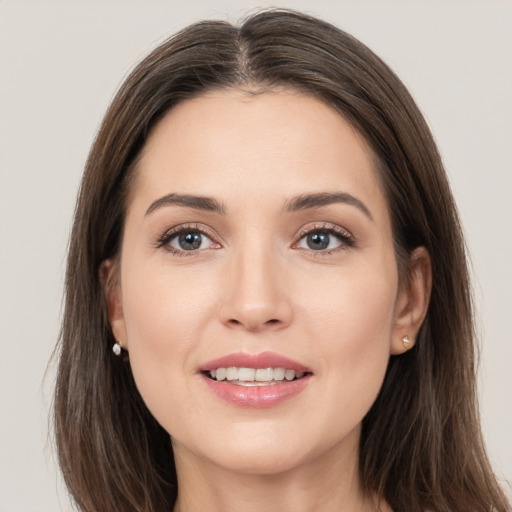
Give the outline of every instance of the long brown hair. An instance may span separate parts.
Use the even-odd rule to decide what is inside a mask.
[[[167,111],[180,102],[213,89],[256,87],[265,90],[286,86],[314,95],[334,108],[359,131],[373,149],[392,218],[397,260],[403,278],[407,271],[407,255],[418,246],[425,246],[432,260],[433,286],[429,310],[414,348],[403,355],[391,357],[382,390],[363,423],[360,445],[360,480],[366,495],[383,497],[395,511],[507,512],[508,504],[490,468],[481,437],[475,394],[475,354],[471,297],[463,238],[457,213],[438,151],[425,121],[403,84],[376,55],[354,38],[326,22],[293,11],[269,10],[249,17],[239,28],[217,20],[192,25],[160,45],[133,70],[110,105],[88,158],[78,200],[70,244],[66,280],[65,310],[61,336],[54,418],[59,460],[66,483],[80,510],[94,512],[158,512],[171,509],[178,493],[170,437],[150,414],[136,389],[128,361],[117,360],[110,350],[114,341],[108,322],[103,289],[99,274],[102,262],[117,255],[120,248],[129,183],[135,161],[152,127]]]

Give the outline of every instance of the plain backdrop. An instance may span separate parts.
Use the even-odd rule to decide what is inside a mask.
[[[42,1],[0,0],[0,395],[0,512],[51,512],[72,510],[57,472],[48,424],[55,365],[47,366],[58,335],[66,249],[76,193],[86,156],[103,114],[115,90],[132,65],[158,43],[181,27],[205,17],[235,20],[256,7],[271,5],[249,0],[125,1]],[[272,5],[293,7],[324,17],[364,41],[394,69],[410,89],[431,126],[442,153],[463,219],[475,275],[475,290],[482,344],[480,387],[482,420],[491,458],[498,475],[512,481],[512,309],[512,137],[512,3],[507,0],[340,1],[312,0],[275,1]]]

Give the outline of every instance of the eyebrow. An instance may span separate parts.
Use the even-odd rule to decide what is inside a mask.
[[[335,193],[319,193],[299,195],[290,199],[285,206],[285,211],[291,212],[320,207],[337,203],[341,203],[356,207],[366,215],[370,220],[374,220],[369,209],[367,207],[363,202],[350,194],[342,192],[337,192]]]
[[[342,192],[335,193],[324,193],[304,194],[293,197],[286,202],[284,209],[285,211],[292,212],[325,206],[337,203],[341,203],[356,207],[366,215],[370,220],[374,220],[369,210],[363,202],[350,194]],[[170,193],[152,202],[145,214],[147,216],[157,209],[165,206],[174,205],[182,206],[190,208],[219,213],[224,215],[226,211],[226,207],[215,199],[207,196],[199,196],[184,194]]]
[[[202,210],[224,214],[226,210],[224,205],[220,203],[215,199],[210,197],[182,194],[170,193],[152,202],[145,214],[146,216],[150,214],[154,211],[162,207],[172,205],[184,206],[189,208]]]

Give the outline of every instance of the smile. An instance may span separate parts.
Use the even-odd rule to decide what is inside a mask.
[[[298,362],[271,352],[265,352],[258,354],[236,353],[215,360],[205,364],[200,369],[204,381],[211,392],[223,401],[237,407],[252,408],[266,408],[275,406],[300,394],[308,385],[313,375],[311,369]]]
[[[243,386],[262,386],[279,384],[285,381],[291,381],[302,378],[305,374],[304,372],[296,372],[295,370],[282,368],[258,368],[236,367],[228,367],[214,369],[209,371],[210,378],[217,381],[222,381],[226,380],[233,384]]]

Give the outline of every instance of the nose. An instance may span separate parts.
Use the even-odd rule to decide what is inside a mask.
[[[292,308],[286,280],[286,270],[282,268],[282,263],[277,255],[268,250],[246,248],[228,260],[226,271],[223,276],[222,287],[223,291],[220,307],[220,318],[223,324],[230,328],[243,330],[254,333],[261,332],[274,332],[286,328],[292,321]]]

